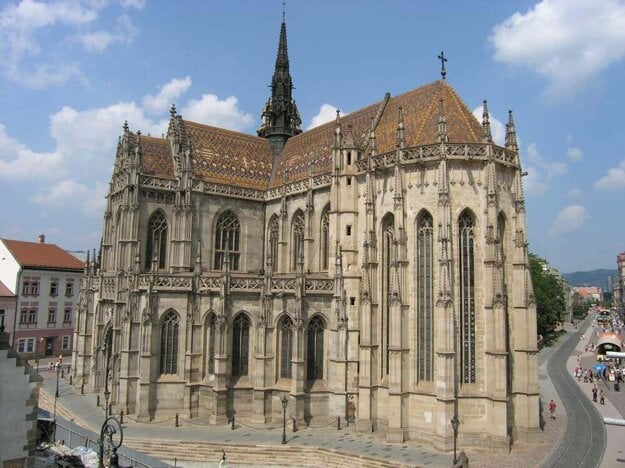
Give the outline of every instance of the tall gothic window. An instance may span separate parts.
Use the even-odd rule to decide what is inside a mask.
[[[293,324],[291,318],[285,315],[281,320],[280,331],[280,378],[292,378],[292,328]]]
[[[424,212],[419,218],[417,222],[417,318],[418,332],[417,336],[418,364],[418,380],[433,381],[433,366],[434,362],[433,343],[433,229],[433,219],[430,213]]]
[[[321,230],[320,247],[321,271],[327,271],[329,267],[329,232],[330,228],[329,221],[329,207],[326,207],[323,212],[321,218]]]
[[[475,283],[474,274],[475,270],[474,259],[474,220],[469,212],[465,210],[460,217],[458,225],[459,231],[460,299],[460,335],[462,383],[476,383],[475,329]]]
[[[394,221],[394,216],[389,213],[382,219],[382,297],[382,338],[383,360],[381,368],[381,376],[383,377],[389,373],[389,362],[390,352],[389,348],[390,332],[390,306],[391,268],[393,260],[393,250],[395,230]]]
[[[161,333],[160,367],[160,374],[177,374],[178,345],[179,339],[179,316],[175,311],[171,310],[165,314],[162,322]]]
[[[305,227],[304,214],[298,210],[294,216],[293,221],[292,228],[293,248],[292,267],[292,271],[296,271],[297,268],[298,256],[303,253],[304,237]]]
[[[216,318],[215,313],[210,313],[206,319],[205,334],[206,332],[206,344],[205,355],[207,360],[207,364],[206,369],[208,374],[214,374],[215,347]]]
[[[232,211],[228,210],[220,215],[217,221],[215,231],[215,247],[214,270],[221,270],[226,248],[229,252],[229,256],[230,266],[232,270],[238,270],[239,266],[240,250],[240,235],[241,229],[238,217]]]
[[[248,317],[243,312],[236,317],[233,323],[232,375],[233,377],[248,376],[249,347],[249,336],[250,322]]]
[[[324,351],[324,337],[325,323],[322,317],[316,314],[310,321],[308,326],[307,360],[307,379],[310,380],[323,379]]]
[[[268,231],[268,250],[267,255],[271,258],[271,262],[273,270],[277,270],[278,260],[278,251],[279,229],[279,224],[277,216],[273,215],[270,220]]]
[[[147,269],[151,266],[154,256],[157,260],[157,265],[159,269],[165,268],[166,264],[167,235],[168,227],[166,218],[162,210],[159,209],[154,212],[149,219],[148,223],[146,253],[145,261]]]

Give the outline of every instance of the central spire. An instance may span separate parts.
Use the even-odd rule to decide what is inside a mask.
[[[263,108],[261,126],[258,130],[258,135],[269,139],[273,153],[277,154],[282,150],[288,138],[301,132],[301,119],[295,102],[292,98],[292,92],[293,86],[289,66],[285,14],[283,9],[282,20],[277,54],[271,86],[271,96]]]

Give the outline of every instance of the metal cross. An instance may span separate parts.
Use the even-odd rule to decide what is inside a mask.
[[[444,57],[444,53],[442,50],[439,56],[438,54],[438,58],[441,62],[441,76],[444,81],[445,79],[446,73],[445,64],[448,60]]]
[[[282,22],[285,22],[285,12],[286,2],[282,2],[283,9],[282,16]]]

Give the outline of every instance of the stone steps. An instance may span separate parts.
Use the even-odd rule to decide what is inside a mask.
[[[205,442],[130,438],[123,441],[125,445],[159,459],[163,459],[200,462],[218,462],[222,456],[222,449],[226,452],[229,463],[237,464],[294,466],[303,467],[331,467],[396,468],[412,466],[417,466],[382,460],[372,457],[350,454],[320,447],[310,447],[279,445],[252,445],[203,443]]]

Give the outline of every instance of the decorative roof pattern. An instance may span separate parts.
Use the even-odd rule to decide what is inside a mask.
[[[169,178],[174,179],[174,173],[173,160],[171,154],[171,146],[169,140],[165,139],[141,135],[141,144],[143,152],[142,163],[143,168],[142,172],[147,175]]]
[[[272,165],[272,155],[268,140],[263,138],[192,122],[185,121],[187,134],[189,138],[193,149],[192,153],[195,176],[203,181],[225,184],[229,184],[241,187],[259,189],[266,189],[270,177]]]
[[[54,244],[34,242],[29,242],[5,239],[1,239],[7,248],[22,267],[44,268],[49,269],[76,270],[80,271],[84,269],[85,263]]]

